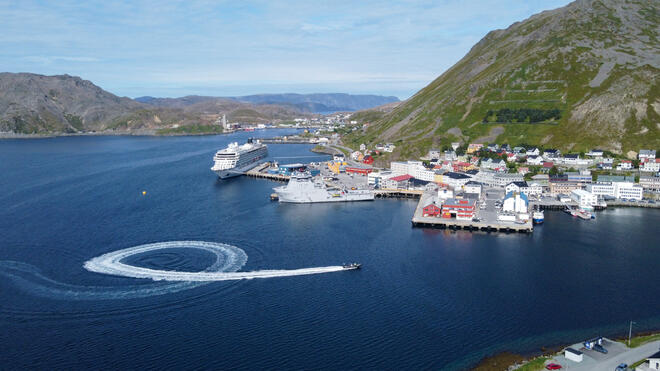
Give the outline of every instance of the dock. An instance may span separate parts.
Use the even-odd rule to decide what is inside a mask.
[[[377,198],[420,198],[424,192],[420,190],[413,190],[391,189],[378,189],[374,191],[374,197]]]
[[[271,166],[270,161],[265,163],[261,164],[250,170],[245,173],[245,175],[251,177],[271,180],[284,182],[288,182],[291,176],[279,174],[271,174],[263,171]]]
[[[421,196],[412,219],[412,227],[432,228],[455,229],[506,232],[514,232],[529,233],[534,230],[531,219],[524,224],[520,224],[511,222],[505,222],[496,220],[482,221],[477,222],[472,220],[460,220],[437,217],[423,217],[423,207],[432,200],[432,195],[425,193]]]

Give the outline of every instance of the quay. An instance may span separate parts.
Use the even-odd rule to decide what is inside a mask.
[[[424,192],[420,190],[413,190],[391,189],[379,189],[374,191],[374,197],[377,198],[420,198]]]
[[[277,181],[287,182],[291,177],[287,175],[277,174],[271,174],[263,171],[271,166],[270,161],[265,163],[261,164],[245,173],[246,176],[257,178],[266,179]]]
[[[260,139],[261,142],[267,144],[318,144],[318,142],[317,141],[313,141],[309,139],[296,138],[292,139],[272,138],[263,138],[265,139]]]
[[[421,195],[420,200],[417,206],[412,219],[412,223],[413,227],[433,228],[456,229],[490,231],[505,232],[514,232],[529,233],[533,231],[533,226],[531,220],[523,224],[499,221],[492,218],[485,218],[479,221],[469,220],[461,220],[433,217],[423,217],[423,210],[424,206],[429,203],[433,198],[432,194],[425,193]]]

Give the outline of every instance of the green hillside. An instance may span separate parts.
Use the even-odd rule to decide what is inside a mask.
[[[371,124],[366,130],[358,131],[344,139],[348,144],[392,142],[398,145],[393,158],[417,157],[424,154],[432,147],[441,147],[455,141],[465,142],[472,141],[539,145],[577,151],[597,147],[623,154],[643,148],[660,148],[660,34],[660,14],[658,2],[650,0],[580,0],[558,9],[537,14],[504,30],[492,31],[473,47],[465,57],[434,81],[411,98],[383,116],[362,114]]]

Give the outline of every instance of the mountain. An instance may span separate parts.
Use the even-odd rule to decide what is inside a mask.
[[[154,106],[176,108],[180,108],[204,102],[215,101],[225,101],[229,100],[257,105],[274,105],[290,107],[292,109],[308,113],[323,113],[343,111],[355,111],[374,107],[393,102],[398,102],[399,98],[392,96],[366,95],[355,95],[339,93],[318,94],[301,94],[288,93],[284,94],[266,94],[232,97],[188,96],[177,98],[156,98],[148,96],[135,98],[136,101]]]
[[[399,145],[392,158],[409,158],[423,155],[432,147],[442,147],[454,142],[490,142],[539,145],[580,152],[594,147],[631,155],[640,148],[660,148],[660,13],[658,0],[578,0],[562,8],[542,12],[502,30],[491,31],[470,50],[466,56],[423,89],[388,113],[367,115],[368,128],[345,138],[346,142],[355,146],[361,143],[393,142]]]
[[[174,99],[164,98],[154,98],[146,103],[124,97],[118,97],[79,77],[66,75],[48,76],[26,73],[0,73],[0,133],[37,134],[81,133],[92,132],[130,132],[151,133],[175,128],[177,133],[189,133],[217,132],[222,129],[212,124],[225,113],[231,122],[264,123],[304,116],[298,109],[286,105],[252,104],[224,98],[188,97]]]

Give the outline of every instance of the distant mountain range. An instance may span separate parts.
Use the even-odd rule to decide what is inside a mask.
[[[354,114],[355,119],[370,124],[367,129],[345,138],[346,142],[355,146],[364,143],[393,142],[398,146],[391,158],[414,158],[424,154],[430,149],[448,146],[452,142],[480,142],[539,145],[574,151],[583,151],[596,147],[631,156],[641,148],[660,149],[660,3],[656,0],[577,0],[562,8],[542,12],[502,30],[491,31],[470,50],[468,54],[434,81],[392,110],[373,110]]]
[[[143,103],[161,107],[173,107],[180,108],[199,103],[217,100],[229,100],[258,105],[276,105],[289,106],[302,112],[311,113],[328,113],[344,111],[354,111],[366,109],[394,102],[399,102],[399,98],[392,96],[366,95],[355,95],[340,93],[329,93],[303,94],[288,93],[284,94],[265,94],[231,97],[187,96],[179,98],[156,98],[148,96],[135,98],[136,101]]]
[[[381,98],[387,100],[394,97],[356,96],[344,94],[323,94],[305,95],[289,94],[226,98],[191,96],[179,98],[160,98],[142,97],[135,100],[125,97],[119,97],[102,89],[91,82],[74,76],[65,75],[49,76],[27,73],[0,73],[0,133],[31,134],[56,134],[98,132],[138,133],[155,133],[162,131],[181,133],[199,133],[220,131],[220,127],[212,124],[225,113],[230,122],[259,123],[275,122],[308,115],[312,112],[342,108],[347,110],[379,103]],[[286,101],[285,96],[291,97]]]

